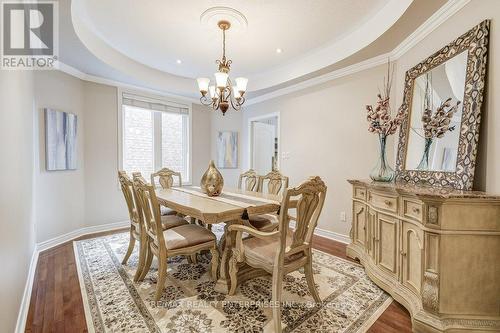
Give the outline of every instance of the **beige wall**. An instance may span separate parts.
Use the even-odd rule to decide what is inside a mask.
[[[247,107],[243,112],[242,145],[243,168],[248,168],[249,162],[247,157],[248,145],[248,119],[257,116],[273,112],[280,112],[280,130],[281,152],[290,152],[290,159],[280,159],[280,170],[290,178],[290,186],[295,186],[308,177],[315,175],[321,176],[328,186],[328,192],[323,212],[319,222],[319,228],[347,236],[350,230],[351,212],[351,188],[345,179],[354,178],[366,178],[375,164],[378,153],[377,137],[367,131],[365,112],[365,105],[374,103],[386,69],[384,65],[372,69],[294,93]],[[347,222],[340,222],[340,212],[347,212]],[[392,147],[389,143],[388,150],[389,156],[392,156]]]
[[[247,168],[249,164],[247,160],[247,124],[248,118],[273,112],[281,112],[281,152],[290,151],[290,159],[280,161],[282,171],[291,177],[292,186],[308,175],[317,174],[325,179],[329,188],[324,211],[319,224],[320,228],[346,235],[348,235],[352,218],[350,210],[350,188],[345,180],[349,178],[366,178],[375,162],[377,154],[377,144],[376,137],[367,133],[364,109],[365,104],[375,102],[375,96],[384,74],[385,66],[381,66],[294,93],[247,107],[243,113],[242,134],[243,168]],[[402,101],[404,74],[410,68],[486,18],[492,19],[490,40],[487,93],[484,104],[479,158],[477,164],[475,185],[477,189],[496,193],[500,193],[500,177],[498,173],[500,162],[500,114],[496,111],[500,106],[500,95],[494,93],[500,86],[500,35],[497,23],[500,19],[500,0],[472,0],[470,3],[396,61],[396,73],[393,93],[394,107],[399,106]],[[397,135],[391,139],[394,147],[389,147],[388,156],[394,156],[397,139]],[[346,210],[348,223],[339,222],[339,213]],[[394,164],[394,158],[389,160]]]
[[[85,224],[91,226],[128,220],[128,215],[125,203],[117,181],[118,159],[118,127],[117,88],[110,86],[89,82],[84,82],[84,101],[85,127],[84,131],[85,151]]]
[[[214,111],[208,107],[203,107],[207,112],[211,113],[211,134],[210,138],[211,146],[211,157],[215,162],[217,157],[216,140],[219,131],[237,131],[239,136],[238,139],[239,143],[238,156],[239,163],[238,164],[238,168],[232,169],[219,169],[224,179],[224,186],[233,188],[237,187],[238,178],[242,168],[242,164],[241,160],[243,155],[242,150],[243,149],[242,142],[243,137],[242,130],[242,125],[243,115],[246,111],[240,111],[228,110],[224,116],[220,111]],[[206,163],[206,167],[208,167],[208,160]]]
[[[118,126],[117,87],[84,81],[58,71],[40,71],[35,73],[35,97],[37,113],[37,138],[36,142],[35,175],[37,183],[35,202],[37,209],[37,242],[42,242],[80,228],[125,221],[129,218],[122,194],[118,186],[116,173],[118,169]],[[78,114],[78,170],[50,172],[45,171],[45,141],[43,107],[50,107]],[[203,107],[194,104],[192,115],[192,164],[193,183],[197,185],[208,164],[211,154],[210,136],[211,112]]]
[[[500,88],[500,0],[473,0],[472,1],[429,35],[398,60],[396,81],[398,89],[397,96],[397,102],[402,103],[404,75],[406,71],[468,30],[488,17],[492,20],[490,30],[487,94],[484,100],[480,141],[480,154],[476,171],[475,188],[481,190],[485,190],[489,192],[500,193],[500,176],[498,170],[500,163],[500,96],[497,92]]]
[[[2,265],[2,274],[0,274],[0,332],[13,332],[15,327],[26,282],[31,258],[34,250],[35,238],[32,200],[33,192],[33,141],[34,119],[33,96],[33,71],[14,71],[0,70],[0,182],[2,186],[2,193],[0,197],[0,261]]]
[[[35,105],[38,132],[35,137],[35,158],[34,162],[36,187],[35,192],[36,222],[36,235],[38,243],[75,230],[84,226],[85,196],[84,191],[85,187],[84,130],[85,126],[83,81],[58,71],[36,71],[34,75],[35,89]],[[45,160],[45,119],[43,109],[47,107],[77,114],[77,170],[59,171],[46,171]]]
[[[198,186],[202,177],[208,166],[209,161],[211,157],[211,110],[202,105],[194,104],[192,106],[192,163],[193,167],[192,174],[192,184]]]

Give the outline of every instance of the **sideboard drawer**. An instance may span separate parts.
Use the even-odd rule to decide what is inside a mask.
[[[365,200],[366,200],[366,192],[367,192],[365,188],[359,187],[354,187],[354,197],[358,199]]]
[[[421,202],[418,202],[413,200],[409,200],[405,198],[403,198],[403,216],[409,218],[417,220],[421,222],[423,217],[423,207]]]
[[[369,191],[368,194],[368,202],[374,206],[375,207],[388,211],[392,212],[397,213],[398,209],[398,202],[397,197],[376,193]]]

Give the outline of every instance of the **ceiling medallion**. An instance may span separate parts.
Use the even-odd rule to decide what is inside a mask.
[[[215,85],[210,85],[210,78],[198,78],[197,81],[200,93],[201,93],[200,102],[204,105],[210,106],[215,110],[220,110],[224,116],[230,106],[235,110],[240,110],[245,101],[244,95],[246,91],[248,80],[247,78],[240,77],[235,79],[234,86],[229,76],[230,68],[232,61],[226,58],[225,51],[225,32],[232,26],[229,20],[220,20],[217,24],[222,31],[223,36],[222,41],[222,58],[215,61],[218,66],[218,72],[214,73],[215,79]]]

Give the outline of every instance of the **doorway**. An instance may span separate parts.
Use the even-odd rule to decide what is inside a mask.
[[[279,168],[279,150],[280,146],[279,137],[279,113],[273,113],[268,115],[252,118],[250,118],[248,123],[250,136],[249,141],[250,148],[249,151],[249,158],[250,168],[254,169],[259,175],[265,175],[271,171]]]

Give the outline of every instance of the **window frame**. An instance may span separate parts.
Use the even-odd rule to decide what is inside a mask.
[[[123,155],[124,143],[123,128],[124,124],[123,109],[123,94],[137,95],[145,100],[156,101],[160,102],[169,106],[184,108],[188,109],[188,115],[186,123],[183,125],[187,131],[187,143],[183,142],[186,150],[187,148],[186,173],[190,179],[182,179],[183,185],[192,185],[192,108],[192,104],[184,101],[177,100],[168,96],[156,95],[141,91],[130,90],[121,88],[117,88],[117,101],[118,153],[118,170],[123,170]],[[154,171],[159,170],[162,166],[162,153],[161,149],[162,133],[161,111],[153,112],[153,141]],[[158,135],[154,133],[160,133]]]

